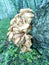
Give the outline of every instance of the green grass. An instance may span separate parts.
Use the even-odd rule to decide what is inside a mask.
[[[4,19],[0,21],[0,65],[49,65],[49,59],[47,60],[43,59],[43,56],[38,53],[37,52],[34,48],[32,51],[33,52],[28,52],[20,54],[19,51],[19,50],[12,42],[8,42],[7,39],[7,35],[6,35],[8,31],[8,28],[10,24],[8,23],[10,23],[10,19],[8,18],[6,19]],[[49,50],[48,52],[48,57],[49,55]]]

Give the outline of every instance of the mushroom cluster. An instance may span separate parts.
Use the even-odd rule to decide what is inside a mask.
[[[13,43],[16,44],[17,47],[20,47],[21,52],[20,50],[21,53],[29,51],[31,51],[30,47],[31,47],[32,44],[31,41],[32,36],[30,35],[29,34],[29,33],[31,29],[31,25],[30,24],[32,20],[32,19],[34,16],[33,11],[31,9],[27,8],[28,9],[21,9],[19,13],[11,20],[9,29],[7,30],[9,30],[7,34],[9,41],[13,40],[11,41],[15,42]]]

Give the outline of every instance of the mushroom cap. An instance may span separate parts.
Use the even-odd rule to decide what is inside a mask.
[[[27,12],[32,12],[33,14],[33,10],[29,8],[24,8],[26,9],[22,9],[21,8],[20,13]]]

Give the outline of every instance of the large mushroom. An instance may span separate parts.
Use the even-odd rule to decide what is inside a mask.
[[[13,40],[11,41],[15,42],[13,43],[17,45],[16,46],[20,47],[21,52],[23,53],[24,52],[31,51],[30,47],[31,47],[32,44],[31,41],[32,36],[30,35],[29,34],[29,33],[31,29],[31,25],[30,24],[32,20],[32,19],[34,16],[33,11],[31,9],[27,8],[28,9],[21,9],[20,12],[21,13],[19,13],[11,20],[9,30],[8,28],[9,32],[7,34],[9,41]]]

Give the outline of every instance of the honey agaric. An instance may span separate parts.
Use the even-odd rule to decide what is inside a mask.
[[[9,30],[8,28],[9,32],[7,34],[9,41],[13,40],[11,41],[15,42],[13,43],[17,45],[16,46],[20,47],[20,49],[21,51],[20,50],[21,53],[29,51],[31,51],[30,47],[31,47],[32,44],[31,41],[32,36],[30,35],[29,34],[29,33],[31,29],[31,25],[30,24],[32,20],[32,19],[34,16],[33,11],[31,9],[27,8],[28,9],[21,9],[19,13],[11,20]]]

